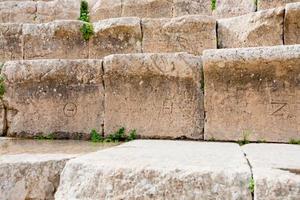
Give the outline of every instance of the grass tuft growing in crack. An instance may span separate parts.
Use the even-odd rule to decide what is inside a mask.
[[[80,11],[80,15],[78,19],[84,22],[84,23],[80,29],[81,33],[82,31],[83,38],[87,41],[91,38],[94,33],[94,30],[93,25],[94,24],[90,23],[90,16],[89,12],[88,3],[86,0],[82,0],[81,2]]]
[[[211,9],[212,11],[216,10],[217,2],[216,0],[211,0]]]
[[[252,177],[249,182],[248,188],[252,194],[254,193],[255,185],[254,179]]]
[[[101,135],[94,129],[91,131],[91,141],[96,143],[101,142],[109,143],[110,142],[124,142],[133,140],[137,139],[137,135],[136,130],[132,130],[127,134],[126,135],[125,128],[123,127],[119,129],[114,133],[110,134],[105,137],[104,137]]]
[[[299,140],[293,139],[292,138],[289,142],[289,144],[300,145],[300,138]]]

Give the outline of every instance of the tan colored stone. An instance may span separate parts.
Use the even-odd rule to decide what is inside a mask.
[[[216,4],[216,8],[213,12],[213,15],[217,17],[218,18],[224,18],[242,15],[245,14],[252,12],[254,12],[256,9],[255,0],[217,0]]]
[[[216,20],[210,17],[196,15],[186,16],[175,18],[149,19],[142,19],[143,39],[143,51],[151,53],[168,52],[186,52],[197,55],[202,54],[202,51],[206,49],[212,49],[216,48]]]
[[[124,126],[127,130],[136,129],[138,134],[145,138],[177,138],[181,137],[199,139],[203,139],[203,120],[204,116],[203,107],[203,94],[201,88],[201,75],[202,69],[201,58],[184,53],[177,54],[138,54],[116,55],[109,56],[104,58],[105,84],[105,133],[109,134]]]
[[[5,110],[2,100],[0,103],[0,136],[4,135],[5,131],[4,133],[6,126],[6,121],[5,114]]]
[[[272,8],[284,6],[289,3],[300,2],[300,0],[258,0],[257,4],[258,4],[257,6],[258,10],[262,10]]]
[[[102,58],[107,55],[113,54],[124,53],[141,53],[141,44],[142,36],[140,24],[140,18],[115,18],[113,19],[109,19],[100,21],[96,23],[93,23],[94,27],[94,34],[89,43],[90,58]]]
[[[94,22],[96,22],[100,20],[111,18],[117,18],[122,16],[122,0],[99,0],[95,2],[95,3],[91,8],[91,20]]]
[[[23,46],[22,29],[22,25],[20,24],[4,23],[6,24],[0,24],[0,61],[1,63],[8,60],[22,59],[23,57],[23,52],[22,48]]]
[[[285,21],[284,36],[284,40],[285,44],[300,44],[300,3],[295,3],[293,4],[287,4],[286,8]]]
[[[5,78],[6,92],[4,96],[4,101],[7,107],[7,121],[8,125],[7,136],[27,137],[30,138],[39,135],[45,135],[52,134],[58,138],[89,139],[91,128],[101,132],[103,124],[104,107],[104,94],[102,80],[102,60],[29,60],[27,61],[11,61],[5,63],[2,73]]]
[[[288,46],[264,47],[257,48],[235,49],[209,50],[204,52],[203,60],[204,66],[205,88],[205,108],[206,114],[205,135],[205,139],[232,140],[244,140],[278,142],[287,142],[293,138],[299,138],[300,130],[300,89],[299,85],[300,77],[300,45]]]
[[[84,23],[80,21],[55,21],[55,22],[40,24],[23,24],[24,50],[24,59],[48,59],[53,58],[60,59],[77,59],[88,58],[88,44],[83,38],[80,29]]]
[[[7,2],[0,2],[0,23],[31,23],[35,20],[36,16],[36,2],[32,2],[28,1],[21,2],[15,1],[17,2],[9,1]]]
[[[144,17],[155,18],[168,17],[172,17],[172,8],[173,2],[169,0],[122,0],[122,16],[129,16]]]
[[[273,9],[261,11],[237,17],[230,18],[218,20],[218,48],[230,48],[247,47],[264,46],[283,45],[283,32],[284,12],[284,8],[276,8],[278,9]]]
[[[174,0],[173,15],[174,17],[186,15],[212,15],[211,1],[207,0]]]

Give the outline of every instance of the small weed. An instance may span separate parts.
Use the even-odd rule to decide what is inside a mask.
[[[103,138],[95,129],[93,129],[90,134],[91,134],[91,141],[96,143],[97,142],[103,142],[104,139]]]
[[[90,37],[94,34],[94,30],[93,25],[94,24],[90,23],[90,19],[88,6],[88,2],[86,0],[82,0],[81,3],[80,11],[80,15],[78,19],[84,22],[85,22],[80,29],[80,30],[82,33],[83,37],[86,41],[90,39]]]
[[[114,133],[110,134],[105,137],[102,137],[97,131],[93,129],[91,132],[91,141],[94,142],[102,142],[106,143],[115,142],[122,142],[129,141],[137,139],[137,135],[136,130],[134,130],[130,131],[128,135],[126,134],[124,126]]]
[[[289,142],[289,144],[291,144],[300,145],[300,138],[299,140],[293,139],[292,138]]]
[[[93,25],[90,23],[84,23],[80,29],[81,33],[82,32],[83,37],[87,42],[90,38],[94,33]]]
[[[244,131],[243,134],[243,139],[239,141],[238,142],[238,143],[240,146],[251,143],[249,141],[249,137],[251,134],[251,132],[249,131]]]
[[[137,134],[135,129],[130,132],[128,137],[127,140],[130,141],[137,139]]]
[[[211,8],[213,12],[216,8],[217,4],[217,2],[216,1],[218,0],[216,0],[211,0]]]
[[[6,90],[5,89],[4,79],[3,76],[0,75],[0,96],[1,100],[3,96],[4,95]]]
[[[38,135],[34,137],[34,139],[39,140],[54,140],[55,138],[53,133],[51,133],[45,136],[43,135]]]
[[[212,138],[208,139],[208,141],[212,141],[210,142],[216,141],[214,137],[210,137]]]
[[[248,187],[251,193],[254,193],[255,183],[253,178],[251,178],[249,182],[249,183]]]

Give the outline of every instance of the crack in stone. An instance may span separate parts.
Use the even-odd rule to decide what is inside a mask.
[[[300,169],[296,169],[284,168],[277,168],[280,170],[287,171],[294,174],[299,175],[300,175]]]
[[[247,159],[247,155],[244,151],[243,153],[243,149],[242,151],[244,156],[247,162],[250,169],[251,177],[252,180],[254,180],[253,172],[251,163],[250,162],[248,158]],[[254,200],[254,192],[255,191],[251,192],[251,196],[252,200]]]

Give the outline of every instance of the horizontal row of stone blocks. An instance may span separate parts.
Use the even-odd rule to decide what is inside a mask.
[[[287,142],[291,139],[300,139],[300,87],[299,83],[300,65],[300,45],[257,48],[213,50],[208,50],[204,52],[203,58],[184,53],[166,54],[119,54],[106,57],[102,60],[50,60],[10,61],[5,64],[2,73],[5,80],[6,92],[3,98],[5,110],[2,115],[6,115],[3,126],[5,134],[10,136],[33,137],[38,134],[48,134],[53,133],[59,138],[75,138],[88,139],[91,128],[109,134],[124,126],[127,130],[136,129],[139,135],[145,138],[185,138],[213,140],[239,140],[244,139],[256,141],[261,140],[276,142]]]

